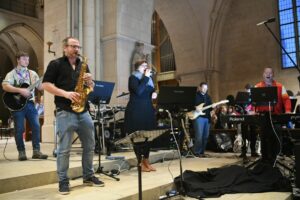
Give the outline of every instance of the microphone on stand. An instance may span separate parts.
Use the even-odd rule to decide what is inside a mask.
[[[261,22],[255,25],[259,26],[264,24],[269,23],[275,22],[275,19],[277,18],[273,17],[271,18],[270,18],[267,20]]]

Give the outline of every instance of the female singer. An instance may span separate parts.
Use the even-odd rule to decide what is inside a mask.
[[[129,134],[139,130],[152,130],[156,128],[155,110],[152,104],[152,99],[155,99],[157,97],[157,93],[155,93],[154,85],[153,81],[151,77],[151,70],[145,60],[135,62],[135,69],[129,78],[128,86],[130,94],[130,98],[125,111],[125,120],[124,125],[125,133]],[[150,165],[149,160],[150,146],[148,144],[145,149],[144,147],[143,158],[141,162],[141,167],[144,172],[156,171],[156,169]],[[138,156],[136,150],[135,151],[136,156]]]

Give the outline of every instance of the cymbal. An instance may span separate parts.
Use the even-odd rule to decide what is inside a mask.
[[[121,97],[131,94],[129,92],[123,92],[119,95],[115,97],[117,98]]]

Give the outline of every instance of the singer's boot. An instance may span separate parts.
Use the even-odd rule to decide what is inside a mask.
[[[151,171],[147,166],[145,163],[145,159],[144,158],[140,164],[142,173],[143,172],[150,172]]]
[[[156,171],[156,169],[152,166],[151,165],[149,161],[149,159],[145,159],[143,160],[145,164],[145,166],[148,166],[146,167],[152,171]]]

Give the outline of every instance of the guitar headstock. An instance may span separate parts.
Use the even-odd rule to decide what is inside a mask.
[[[229,100],[222,100],[216,103],[213,103],[212,106],[213,108],[221,104],[225,104],[229,102]]]

